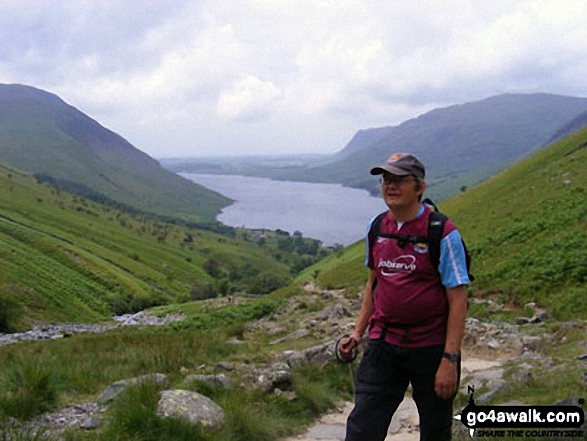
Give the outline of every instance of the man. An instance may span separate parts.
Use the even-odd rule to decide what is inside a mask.
[[[379,236],[371,244],[367,241],[367,265],[370,271],[360,312],[350,339],[341,343],[339,350],[346,357],[362,339],[364,331],[369,327],[369,343],[359,367],[354,408],[348,419],[346,441],[373,441],[384,440],[392,417],[401,402],[410,382],[420,418],[420,441],[442,441],[451,439],[452,403],[457,390],[460,376],[460,346],[464,331],[467,308],[466,286],[469,282],[464,250],[458,230],[449,219],[446,223],[441,242],[441,254],[438,268],[431,262],[426,243],[408,242],[384,235],[427,237],[428,221],[431,210],[420,202],[426,187],[424,166],[413,154],[396,153],[382,166],[371,169],[371,175],[381,175],[381,192],[389,211],[380,223]]]

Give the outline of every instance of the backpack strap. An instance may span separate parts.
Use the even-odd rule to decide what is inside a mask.
[[[444,230],[445,224],[448,218],[443,213],[439,212],[437,206],[428,198],[423,201],[434,208],[434,211],[430,215],[428,228],[429,250],[431,261],[437,269],[440,261],[440,250],[442,237]],[[463,239],[461,237],[461,241],[465,254],[466,266],[469,279],[472,283],[476,278],[470,273],[471,261],[471,256]]]
[[[369,259],[369,255],[372,250],[375,243],[376,239],[379,234],[382,221],[389,211],[385,211],[376,216],[372,222],[368,234],[368,238],[369,250],[367,250],[367,259]],[[374,294],[377,283],[377,278],[374,279],[372,286],[372,292]]]
[[[372,222],[368,234],[368,239],[370,250],[372,250],[376,239],[379,234],[382,221],[389,211],[385,211],[376,216]]]
[[[440,261],[441,243],[445,225],[448,217],[439,211],[435,211],[430,214],[428,226],[428,242],[430,258],[433,264],[435,269],[437,269]]]
[[[435,203],[431,200],[432,199],[427,198],[422,201],[423,203],[428,205],[432,207],[433,207],[435,212],[439,212],[439,210]]]

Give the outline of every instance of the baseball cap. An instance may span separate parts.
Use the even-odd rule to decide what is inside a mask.
[[[415,155],[408,153],[394,153],[387,161],[384,165],[371,169],[371,175],[378,175],[387,172],[398,176],[413,175],[420,179],[424,179],[425,175],[425,170],[424,166],[421,162]]]

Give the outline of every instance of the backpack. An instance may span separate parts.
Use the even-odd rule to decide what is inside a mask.
[[[448,218],[443,213],[439,212],[437,206],[429,199],[425,199],[423,202],[433,207],[434,211],[430,214],[427,235],[427,237],[411,236],[404,236],[393,234],[379,233],[382,220],[387,215],[388,211],[379,214],[372,222],[368,235],[369,246],[372,250],[377,237],[391,238],[397,240],[400,247],[402,247],[407,243],[424,243],[428,244],[430,258],[435,268],[439,268],[441,241],[445,224]],[[464,249],[468,276],[470,281],[474,281],[474,276],[470,273],[471,261],[471,257],[465,243],[461,237],[462,244]]]

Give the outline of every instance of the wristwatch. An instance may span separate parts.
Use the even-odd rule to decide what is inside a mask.
[[[460,353],[450,353],[444,352],[442,357],[452,362],[458,362],[460,359]]]

